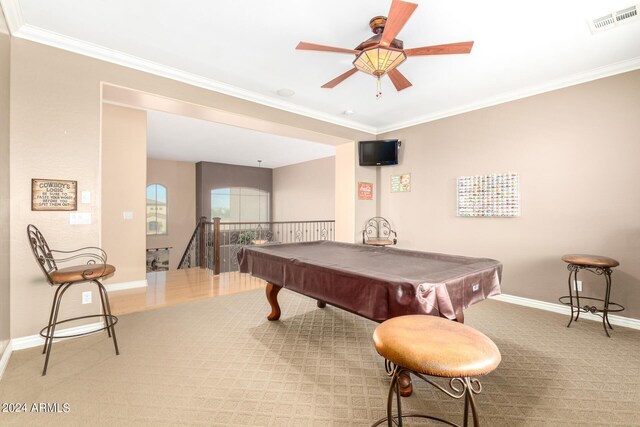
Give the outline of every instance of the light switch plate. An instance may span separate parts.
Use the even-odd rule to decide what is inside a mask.
[[[73,212],[71,213],[70,214],[70,222],[68,222],[72,225],[86,225],[91,224],[91,213],[79,212]]]
[[[133,212],[129,211],[124,211],[123,214],[123,219],[126,220],[132,220],[133,218]]]
[[[92,292],[90,291],[85,291],[83,292],[82,293],[82,304],[90,304],[92,301]]]
[[[81,203],[86,204],[92,203],[91,202],[91,192],[89,191],[82,191],[81,194]]]

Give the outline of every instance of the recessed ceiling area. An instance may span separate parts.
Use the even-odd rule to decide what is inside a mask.
[[[155,159],[174,160],[192,162],[204,161],[258,167],[258,160],[262,160],[262,167],[275,168],[331,156],[335,156],[335,146],[265,133],[224,124],[156,111],[147,111],[147,157]]]
[[[352,49],[371,36],[368,23],[372,17],[388,13],[392,0],[368,0],[307,2],[296,0],[263,1],[257,0],[214,2],[199,0],[182,3],[167,0],[105,1],[57,0],[0,0],[14,36],[43,43],[161,75],[278,108],[376,134],[615,74],[640,68],[640,19],[592,35],[588,22],[634,4],[634,0],[538,0],[534,2],[413,0],[419,6],[397,36],[409,48],[473,40],[474,44],[471,54],[412,57],[397,68],[414,85],[398,93],[386,76],[382,80],[382,98],[376,102],[376,79],[360,71],[331,90],[320,86],[351,68],[354,55],[328,52],[296,51],[297,42],[304,41]],[[285,98],[276,93],[284,87],[294,94]],[[341,114],[348,110],[355,111],[352,115]]]

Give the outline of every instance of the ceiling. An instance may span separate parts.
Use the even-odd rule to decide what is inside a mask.
[[[275,168],[335,155],[335,146],[276,135],[168,113],[149,110],[147,114],[148,139],[147,154],[148,158],[194,162],[203,161],[259,167],[258,160],[262,160],[261,167]]]
[[[48,44],[194,84],[264,104],[376,134],[622,72],[640,68],[640,19],[594,35],[589,30],[587,21],[630,6],[635,0],[542,0],[522,2],[455,0],[414,0],[419,6],[399,35],[406,48],[474,40],[472,54],[411,57],[398,68],[414,85],[397,93],[388,78],[382,78],[382,100],[375,100],[375,78],[359,72],[333,89],[321,89],[321,85],[351,68],[352,55],[294,50],[299,41],[353,48],[371,35],[367,22],[374,16],[387,14],[392,0],[327,0],[312,2],[296,0],[192,1],[182,2],[163,0],[0,0],[14,36]],[[278,96],[277,91],[284,88],[293,90],[295,94],[289,97]]]

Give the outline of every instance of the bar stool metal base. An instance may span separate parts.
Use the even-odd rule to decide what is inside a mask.
[[[569,289],[569,294],[559,298],[559,302],[571,308],[571,317],[567,327],[569,327],[573,321],[578,321],[580,313],[590,313],[595,314],[601,317],[604,330],[607,336],[610,337],[608,329],[613,329],[609,321],[608,314],[611,312],[619,312],[624,310],[623,306],[617,303],[610,301],[611,285],[611,278],[612,270],[607,267],[601,267],[568,263],[567,268],[569,271],[568,285]],[[599,298],[581,296],[578,290],[574,288],[573,284],[577,282],[579,270],[585,270],[597,275],[604,276],[605,280],[605,294],[603,299]],[[591,301],[604,303],[600,306],[592,305]],[[582,305],[581,300],[587,304]]]
[[[64,283],[58,286],[55,293],[51,309],[48,325],[40,330],[40,335],[45,339],[42,354],[46,353],[45,362],[42,374],[45,377],[47,370],[52,346],[54,339],[72,338],[91,334],[105,330],[107,330],[108,335],[113,341],[116,355],[120,355],[115,330],[115,325],[118,321],[117,317],[111,314],[110,304],[106,290],[101,282],[95,279],[89,281],[97,285],[99,292],[103,314],[99,314],[75,317],[70,319],[58,320],[58,316],[62,298],[65,293],[76,282]],[[55,330],[58,325],[77,320],[85,319],[98,318],[104,319],[104,327],[94,330],[68,335],[56,335]]]
[[[392,373],[392,377],[388,395],[387,408],[387,416],[375,422],[372,427],[382,426],[386,421],[388,427],[398,426],[403,427],[403,418],[419,418],[428,419],[455,427],[467,427],[469,418],[469,409],[470,407],[474,427],[478,427],[479,423],[477,410],[474,397],[473,395],[481,392],[482,388],[480,383],[476,378],[463,377],[449,378],[449,390],[434,382],[424,375],[410,371],[400,366],[395,366]],[[437,417],[425,414],[421,414],[411,413],[403,414],[402,409],[400,391],[400,387],[398,379],[401,374],[408,375],[410,373],[430,384],[454,399],[465,398],[463,424],[459,425],[447,420]],[[394,393],[396,398],[397,415],[393,415],[393,403]]]

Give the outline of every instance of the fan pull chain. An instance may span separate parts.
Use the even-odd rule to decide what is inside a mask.
[[[382,96],[381,87],[381,81],[380,77],[377,77],[377,87],[376,96],[376,100],[380,100]]]

